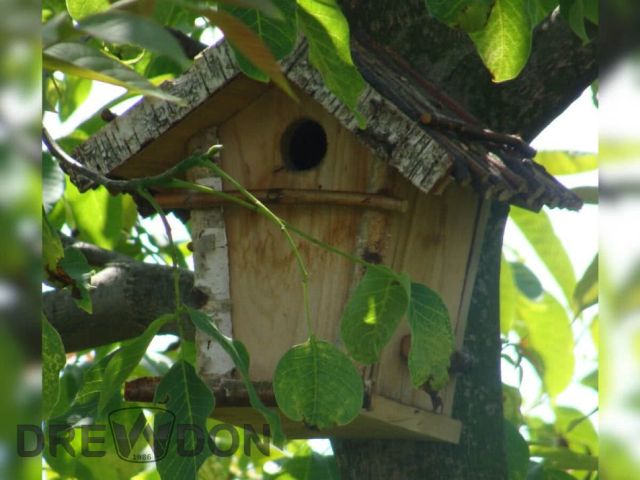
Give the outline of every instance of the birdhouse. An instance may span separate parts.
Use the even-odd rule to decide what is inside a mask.
[[[357,108],[367,122],[361,127],[353,113],[329,91],[308,60],[303,44],[281,65],[298,98],[297,102],[274,85],[248,79],[236,67],[230,47],[223,42],[202,52],[184,75],[162,87],[187,101],[186,106],[151,98],[144,99],[100,130],[74,153],[81,162],[111,177],[128,179],[159,174],[191,154],[222,143],[218,164],[287,222],[323,242],[372,263],[385,265],[437,291],[446,305],[458,347],[462,344],[489,204],[499,200],[537,211],[544,205],[577,209],[582,202],[532,160],[533,150],[517,138],[484,130],[473,117],[391,55],[353,44],[353,56],[367,83]],[[292,253],[278,228],[256,213],[211,196],[192,192],[157,190],[155,199],[166,209],[190,209],[196,284],[210,298],[203,310],[216,316],[222,331],[245,344],[251,356],[250,376],[267,398],[276,365],[286,351],[307,338],[299,275]],[[422,438],[458,443],[462,424],[452,416],[455,379],[436,397],[412,386],[403,345],[410,330],[405,321],[385,348],[377,364],[359,367],[365,387],[365,399],[360,416],[352,423],[323,433],[283,418],[285,432],[291,438],[327,436],[357,437]],[[341,348],[339,323],[350,293],[364,272],[350,261],[298,238],[297,243],[309,271],[309,299],[316,336]],[[230,361],[211,338],[197,336],[199,374],[232,386],[235,378]],[[227,402],[218,402],[214,417],[238,424],[262,424],[262,418],[232,393]],[[190,179],[227,192],[236,189],[210,173],[196,170],[187,173]],[[75,179],[82,189],[90,186],[85,180]]]

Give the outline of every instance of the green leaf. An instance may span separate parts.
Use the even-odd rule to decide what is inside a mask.
[[[217,3],[222,4],[222,8],[226,9],[229,7],[240,7],[246,9],[252,9],[276,20],[286,20],[281,4],[282,0],[222,0]]]
[[[62,84],[62,96],[60,99],[59,117],[63,121],[67,120],[88,97],[92,87],[92,82],[88,79],[66,76]]]
[[[563,151],[541,151],[536,154],[534,161],[541,165],[552,175],[570,175],[592,171],[598,169],[598,158],[596,154],[586,153],[579,153]]]
[[[529,16],[531,24],[531,28],[533,28],[539,24],[558,6],[558,0],[527,0],[527,9]]]
[[[574,452],[566,448],[556,447],[536,446],[532,445],[530,450],[531,456],[543,458],[545,466],[551,469],[566,470],[582,470],[597,471],[598,467],[598,457]]]
[[[499,286],[500,296],[500,331],[505,336],[511,329],[515,318],[516,306],[516,298],[517,292],[513,274],[510,264],[502,254],[500,268],[500,282]]]
[[[127,215],[127,205],[131,197],[121,195],[113,196],[102,186],[96,189],[81,193],[72,182],[68,180],[65,196],[71,215],[70,223],[77,232],[79,239],[110,250],[117,246],[121,239],[126,226]]]
[[[267,408],[262,402],[257,393],[249,376],[249,362],[247,350],[242,343],[236,340],[232,340],[223,334],[212,319],[203,312],[187,307],[187,311],[191,320],[198,329],[218,342],[232,359],[247,389],[251,406],[260,412],[265,418],[270,426],[273,443],[278,446],[283,445],[285,440],[281,425],[280,418],[277,413]]]
[[[598,303],[599,299],[598,276],[598,271],[599,257],[597,253],[594,258],[586,270],[583,276],[576,285],[573,296],[573,304],[575,313],[578,314],[587,308]]]
[[[517,428],[523,424],[523,417],[521,412],[522,398],[519,389],[503,383],[502,385],[503,411],[504,418]]]
[[[327,88],[348,107],[352,110],[358,119],[360,126],[364,128],[364,119],[357,111],[358,99],[365,86],[364,80],[353,63],[349,43],[349,26],[336,0],[325,0],[321,2],[313,0],[298,0],[298,15],[300,27],[304,33],[309,43],[309,59],[313,66],[320,72]]]
[[[506,420],[504,420],[504,431],[506,451],[506,457],[508,472],[508,480],[525,480],[527,477],[527,473],[529,466],[529,446],[516,427]]]
[[[185,104],[184,100],[169,94],[154,85],[146,79],[114,58],[106,55],[101,51],[84,44],[69,42],[64,42],[52,45],[43,51],[43,69],[50,71],[59,71],[71,75],[112,84],[123,87],[132,92],[175,102],[179,104]]]
[[[223,6],[223,9],[251,28],[273,54],[276,60],[280,60],[290,54],[295,44],[297,34],[296,15],[296,5],[295,0],[275,0],[274,4],[282,14],[280,19],[269,16],[257,9],[249,9],[236,6]],[[234,53],[239,67],[248,77],[261,81],[268,81],[267,75],[257,68],[237,49],[233,47]]]
[[[524,293],[529,299],[535,300],[543,293],[543,289],[542,285],[537,277],[527,266],[522,263],[516,262],[509,263],[515,282],[515,284],[520,292]]]
[[[42,415],[45,420],[49,417],[60,397],[60,372],[66,362],[65,349],[59,334],[43,314],[42,322]]]
[[[482,29],[487,23],[494,1],[495,0],[426,0],[427,7],[432,15],[439,20],[452,28],[461,28],[468,33]]]
[[[307,425],[321,429],[347,424],[357,417],[362,408],[363,398],[363,384],[360,374],[348,357],[331,344],[311,338],[306,343],[292,347],[280,360],[275,371],[273,385],[275,397],[279,407],[286,416],[295,421],[302,421]]]
[[[58,266],[68,275],[73,282],[71,286],[72,290],[72,296],[77,306],[90,314],[92,313],[92,304],[90,294],[91,287],[90,282],[93,271],[86,258],[80,250],[70,246],[64,249],[64,257],[58,262]]]
[[[592,455],[598,455],[599,451],[599,440],[598,435],[591,420],[585,414],[578,410],[570,407],[559,406],[554,409],[556,418],[555,427],[557,434],[568,442],[570,450],[581,453],[586,453]]]
[[[175,425],[193,425],[200,428],[206,434],[206,420],[213,410],[215,405],[215,399],[212,392],[203,382],[189,363],[179,360],[164,377],[158,386],[154,398],[154,403],[159,404],[175,415]],[[207,457],[211,454],[206,443],[199,454],[194,456],[178,454],[178,441],[170,441],[167,456],[155,463],[161,479],[195,479],[199,468]],[[192,433],[187,433],[182,446],[188,451],[192,451],[196,445],[197,440]],[[167,422],[167,414],[157,414],[154,418],[154,430]]]
[[[513,206],[510,211],[510,217],[515,223],[527,239],[549,271],[561,288],[568,302],[572,297],[576,281],[573,266],[562,243],[555,233],[547,214],[543,211],[535,213]]]
[[[215,11],[211,9],[201,9],[199,12],[222,30],[226,39],[234,49],[240,52],[247,60],[261,71],[292,98],[297,100],[297,97],[283,73],[272,52],[265,45],[262,40],[253,30],[230,14],[223,11]]]
[[[391,338],[407,309],[409,300],[407,291],[401,282],[401,277],[385,267],[368,268],[348,302],[341,320],[341,336],[349,353],[357,361],[366,364],[375,363],[378,359],[381,351]]]
[[[280,466],[281,470],[274,479],[287,480],[340,480],[335,457],[331,455],[325,455],[310,451],[303,455],[299,452],[295,452],[293,456],[273,461]],[[263,477],[271,479],[273,477]]]
[[[64,250],[59,235],[53,228],[47,219],[46,215],[42,215],[42,254],[44,267],[48,274],[52,274],[56,272],[58,266],[58,262],[64,257]]]
[[[189,66],[191,62],[185,55],[180,45],[174,36],[159,23],[141,16],[118,10],[112,10],[83,18],[78,25],[79,29],[107,42],[126,45],[135,45],[161,55],[166,55],[175,61],[184,68]]]
[[[412,282],[408,314],[408,321],[411,333],[411,344],[408,361],[408,365],[413,386],[419,388],[428,381],[432,389],[438,390],[444,387],[449,381],[448,369],[450,364],[450,359],[455,349],[455,343],[447,308],[438,294],[424,285]]]
[[[141,335],[124,343],[116,352],[105,370],[101,394],[98,406],[98,410],[100,414],[105,413],[105,409],[110,402],[113,396],[119,396],[121,385],[129,376],[140,362],[146,351],[150,343],[161,327],[170,320],[174,318],[174,314],[166,314],[161,316],[152,322]]]
[[[580,380],[580,383],[585,386],[593,389],[597,391],[599,390],[599,370],[595,369]]]
[[[518,299],[518,316],[525,323],[528,333],[521,341],[521,345],[524,349],[533,351],[539,358],[540,364],[533,363],[541,374],[545,389],[552,398],[556,396],[566,388],[572,379],[575,361],[574,354],[574,341],[569,318],[565,309],[554,297],[546,292],[540,301],[534,302],[521,295]]]
[[[516,78],[524,67],[528,60],[531,48],[531,24],[527,10],[526,0],[495,0],[488,22],[483,29],[469,34],[475,44],[480,56],[492,75],[493,81],[498,83]]]
[[[79,20],[89,15],[97,14],[110,8],[110,4],[109,0],[66,0],[67,9],[69,13],[74,20]]]
[[[560,0],[560,12],[563,17],[577,36],[585,43],[590,40],[585,28],[585,13],[583,0]]]

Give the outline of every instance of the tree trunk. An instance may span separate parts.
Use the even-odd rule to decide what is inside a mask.
[[[493,203],[484,239],[479,267],[471,302],[470,314],[463,347],[473,360],[472,370],[458,378],[454,403],[453,417],[464,422],[460,445],[408,440],[332,440],[341,479],[396,480],[416,479],[427,480],[498,480],[507,478],[505,450],[503,439],[502,395],[500,369],[500,357],[501,347],[499,325],[499,270],[502,240],[508,209],[505,204]]]

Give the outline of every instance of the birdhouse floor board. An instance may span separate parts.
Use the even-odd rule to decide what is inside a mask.
[[[380,396],[376,396],[373,400],[373,410],[365,410],[350,424],[343,426],[321,431],[307,427],[301,422],[296,422],[289,419],[280,414],[284,431],[289,439],[334,438],[382,438],[434,440],[458,444],[462,427],[461,422],[446,416],[405,406]],[[257,411],[249,407],[218,407],[213,414],[213,418],[238,426],[251,425],[254,430],[259,433],[263,432],[264,418]]]

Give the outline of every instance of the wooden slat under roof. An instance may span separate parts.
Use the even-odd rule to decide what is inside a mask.
[[[578,210],[582,204],[580,199],[514,146],[465,135],[464,129],[443,129],[419,121],[424,114],[462,124],[469,121],[469,116],[429,90],[406,66],[378,51],[370,51],[354,41],[353,48],[354,59],[368,83],[359,101],[359,109],[367,121],[365,129],[360,129],[354,115],[325,86],[320,74],[308,63],[305,44],[300,45],[282,64],[287,77],[296,87],[312,97],[351,131],[422,191],[429,192],[450,180],[469,185],[485,197],[507,202],[533,210],[539,210],[543,205]],[[246,78],[236,67],[231,50],[224,41],[203,51],[184,75],[162,86],[165,90],[186,100],[186,107],[154,98],[145,98],[99,131],[77,149],[75,155],[79,161],[103,173],[123,178],[132,178],[157,174],[185,158],[187,140],[200,130],[213,125],[219,125],[252,102],[271,86]],[[81,178],[73,178],[82,190],[92,185]]]

